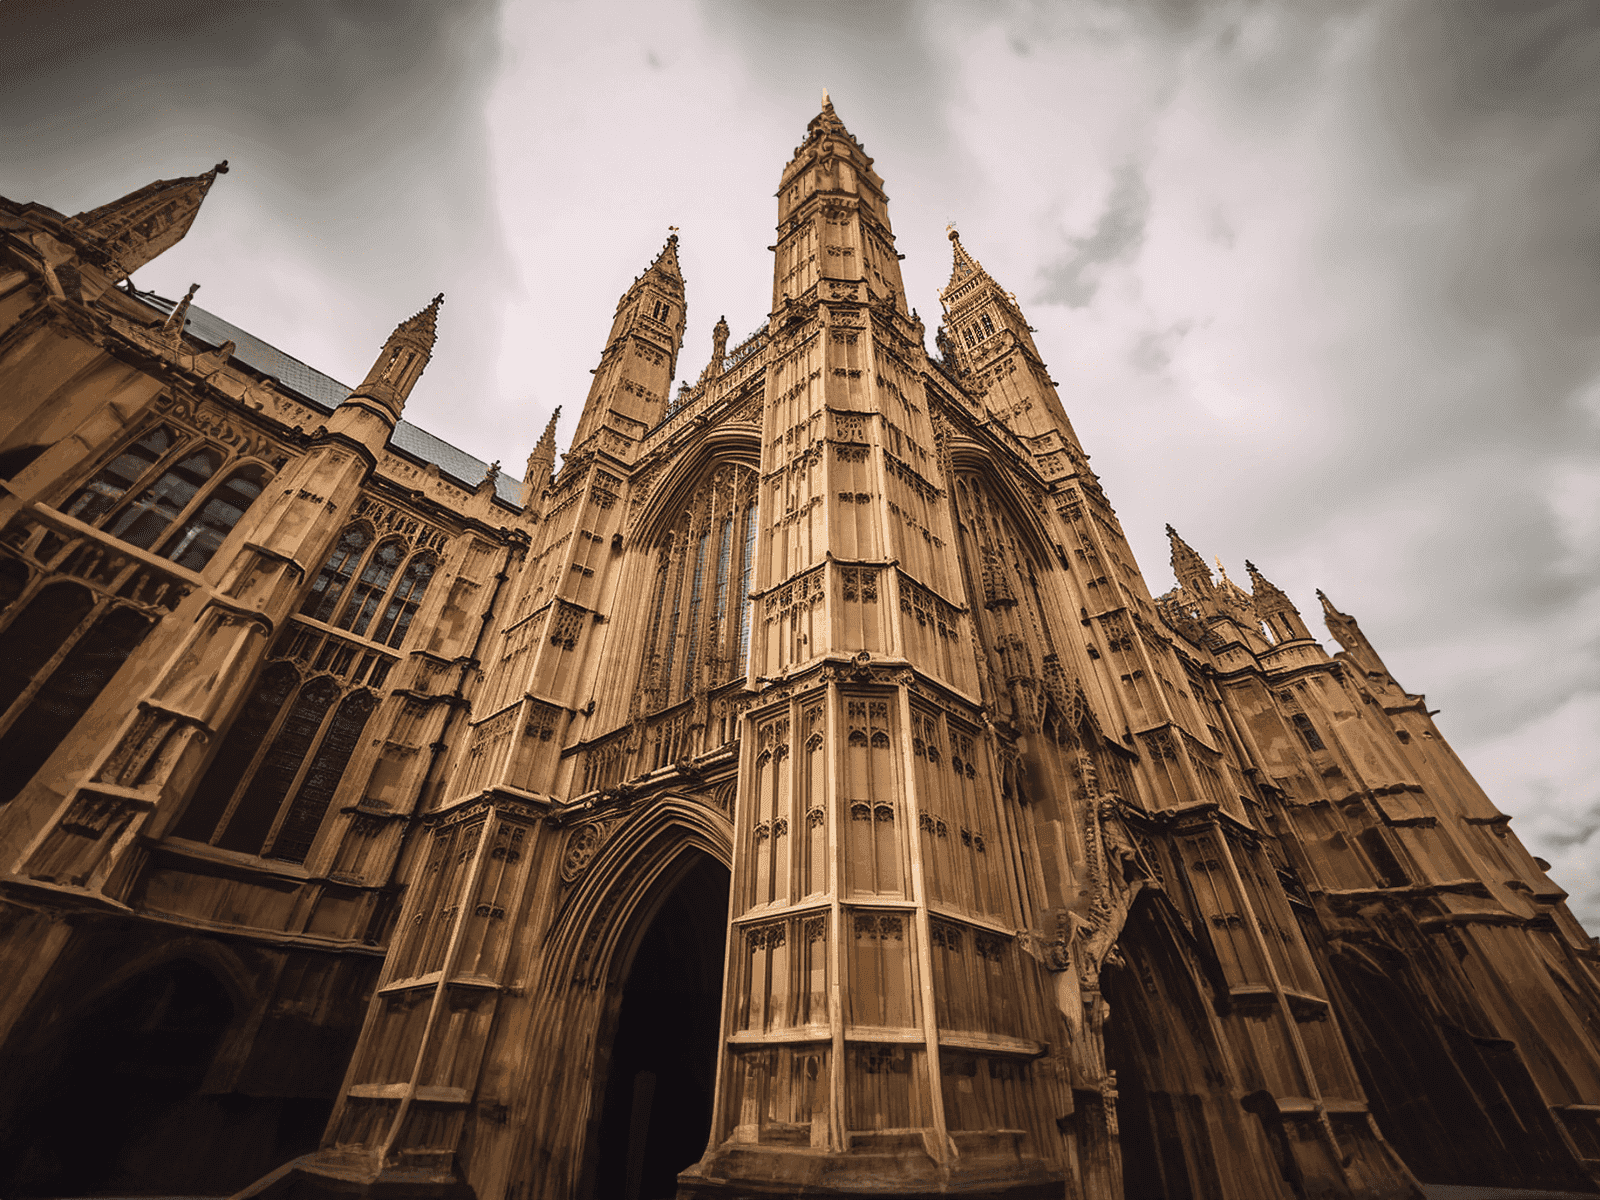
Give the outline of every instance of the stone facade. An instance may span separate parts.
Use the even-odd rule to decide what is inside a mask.
[[[1325,653],[1288,597],[1250,566],[1248,591],[1213,572],[1170,528],[1176,589],[1152,596],[1012,298],[957,239],[935,358],[904,292],[881,178],[826,102],[781,178],[771,318],[732,349],[724,321],[697,384],[671,394],[688,313],[674,237],[623,295],[561,469],[551,421],[519,484],[404,421],[404,402],[432,352],[442,297],[398,326],[353,391],[195,306],[138,293],[126,277],[183,236],[220,170],[151,187],[73,219],[36,204],[0,203],[0,972],[0,1191],[13,1196],[127,1192],[572,1197],[838,1194],[1115,1197],[1417,1197],[1416,1180],[1591,1188],[1600,1170],[1600,957],[1550,881],[1348,615],[1321,601],[1339,653]]]

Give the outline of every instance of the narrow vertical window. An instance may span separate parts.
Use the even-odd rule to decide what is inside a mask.
[[[712,653],[720,655],[720,665],[725,668],[731,649],[728,645],[727,604],[731,562],[733,519],[731,515],[721,521],[719,534],[714,606],[709,637]],[[725,677],[721,671],[716,682],[722,682]]]
[[[209,842],[239,785],[256,757],[274,722],[299,681],[298,672],[287,662],[278,662],[266,669],[230,728],[183,814],[172,830],[173,836]]]
[[[647,644],[646,666],[653,677],[660,678],[655,674],[659,667],[663,648],[660,642],[661,626],[667,586],[670,574],[670,551],[663,548],[658,562],[656,588]]]
[[[688,615],[688,644],[685,660],[682,694],[687,696],[694,690],[695,676],[701,634],[700,620],[702,608],[703,580],[708,532],[701,532],[695,544],[692,583]]]
[[[221,462],[220,454],[211,450],[201,450],[184,458],[166,470],[156,482],[131,503],[105,527],[108,533],[143,549],[149,549],[189,505],[200,489],[216,471]]]
[[[308,855],[333,795],[355,749],[375,704],[375,698],[366,691],[351,694],[339,705],[301,786],[274,840],[269,857],[302,864]]]
[[[300,610],[302,614],[324,622],[331,620],[340,599],[355,571],[363,552],[371,539],[371,534],[364,528],[357,526],[346,530],[323,566]]]
[[[1292,723],[1308,748],[1314,751],[1324,751],[1326,747],[1309,718],[1305,714],[1297,713],[1292,716]]]
[[[995,332],[995,327],[989,315],[985,313],[981,315],[981,320],[985,336],[992,336]]]
[[[739,607],[737,675],[745,674],[748,662],[750,635],[750,614],[751,604],[749,597],[757,531],[757,505],[752,501],[746,508],[744,516],[745,537],[739,574],[738,592],[735,599]]]
[[[670,615],[666,632],[663,664],[661,677],[660,704],[670,703],[675,658],[680,619],[680,609],[686,547],[680,547],[673,564],[672,577],[669,581],[670,599]]]
[[[171,538],[162,552],[164,556],[191,570],[199,571],[208,563],[245,512],[263,490],[266,474],[264,468],[252,465],[236,471],[222,484],[211,492],[204,503],[190,515],[179,532]]]
[[[434,565],[428,558],[418,556],[411,560],[396,587],[372,636],[373,640],[397,648],[403,641],[434,572]]]
[[[359,636],[364,636],[367,628],[378,609],[403,556],[404,544],[395,539],[379,544],[353,588],[351,597],[338,623],[339,628],[348,630]]]
[[[102,616],[76,643],[0,740],[0,802],[12,799],[48,759],[148,632],[152,622],[131,609],[117,608]]]
[[[175,443],[174,433],[164,427],[157,427],[129,446],[68,501],[63,510],[67,515],[91,524],[96,522],[114,507]]]

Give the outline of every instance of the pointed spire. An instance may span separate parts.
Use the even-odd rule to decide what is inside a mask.
[[[1264,577],[1250,560],[1246,560],[1246,568],[1252,587],[1252,602],[1257,614],[1266,622],[1275,640],[1311,639],[1310,632],[1297,608],[1287,594]]]
[[[1214,561],[1217,573],[1223,583],[1228,584],[1232,583],[1227,574],[1226,569],[1219,555],[1214,555]]]
[[[961,242],[954,222],[947,226],[947,235],[952,245],[953,257],[951,276],[941,295],[946,295],[961,284],[977,275],[984,275],[988,274],[976,258],[967,251]]]
[[[541,437],[529,455],[524,476],[522,503],[525,508],[530,507],[537,502],[544,487],[548,484],[553,473],[556,456],[556,431],[562,407],[556,406]]]
[[[672,225],[669,229],[669,235],[662,249],[645,272],[646,276],[654,272],[667,275],[681,283],[683,279],[677,253],[678,240],[678,227]]]
[[[163,336],[175,341],[180,341],[186,325],[188,312],[194,297],[201,286],[196,282],[191,284],[186,294],[178,303],[167,317],[162,326],[161,332]]]
[[[1262,615],[1282,611],[1298,612],[1297,608],[1284,592],[1264,577],[1250,559],[1245,564],[1251,587],[1252,599],[1256,608]]]
[[[125,278],[183,239],[217,176],[229,170],[225,160],[204,174],[172,180],[159,180],[107,204],[72,216],[67,225],[90,240],[110,271],[118,278]]]
[[[731,332],[724,315],[720,317],[712,331],[713,341],[712,355],[700,378],[702,383],[721,374],[726,354],[726,346]]]
[[[439,312],[445,298],[442,291],[425,308],[399,324],[392,337],[408,336],[425,342],[427,350],[431,352],[437,341],[437,321]]]
[[[437,318],[445,296],[442,291],[423,309],[400,322],[388,338],[362,383],[344,403],[361,400],[377,401],[397,420],[406,400],[429,361],[437,339]]]
[[[827,89],[822,90],[822,100],[820,112],[808,123],[806,141],[825,133],[850,137],[854,141],[835,110]]]
[[[1316,593],[1323,609],[1324,623],[1342,648],[1369,676],[1378,675],[1384,676],[1393,681],[1392,675],[1354,617],[1337,609],[1322,590],[1318,589]]]
[[[1171,563],[1174,575],[1180,584],[1184,584],[1193,579],[1203,579],[1209,586],[1212,582],[1212,575],[1203,558],[1182,539],[1171,524],[1167,524],[1165,528],[1171,547]]]

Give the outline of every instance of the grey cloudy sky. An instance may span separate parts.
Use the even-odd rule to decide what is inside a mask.
[[[557,403],[569,434],[620,292],[679,225],[691,320],[679,376],[697,376],[721,313],[739,338],[765,319],[776,180],[825,86],[887,181],[911,299],[932,325],[948,265],[946,221],[1021,302],[1155,591],[1168,587],[1163,521],[1240,577],[1247,555],[1312,613],[1318,585],[1359,618],[1404,685],[1427,694],[1448,737],[1594,928],[1600,928],[1600,155],[1600,4],[1429,0],[928,2],[434,3],[428,1],[0,0],[0,193],[76,212],[150,181],[232,162],[187,241],[139,274],[138,284],[173,295],[199,280],[200,303],[346,381],[359,378],[388,329],[442,288],[448,294],[438,355],[410,404],[412,420],[515,473]]]

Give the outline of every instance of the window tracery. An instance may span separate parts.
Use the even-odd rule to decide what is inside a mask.
[[[419,552],[406,561],[407,543],[400,537],[387,537],[366,554],[375,534],[366,524],[355,524],[344,530],[319,572],[300,610],[301,614],[389,647],[401,646],[438,565],[428,551]]]
[[[741,465],[721,467],[691,498],[678,522],[657,541],[655,576],[647,621],[644,654],[651,712],[675,704],[708,687],[736,679],[745,673],[749,651],[750,623],[748,594],[751,585],[757,526],[756,471]]]
[[[168,425],[157,425],[128,445],[61,506],[64,513],[141,549],[152,550],[193,571],[203,569],[264,488],[270,471],[259,463],[244,463],[223,474],[228,456],[223,449],[181,434]]]

